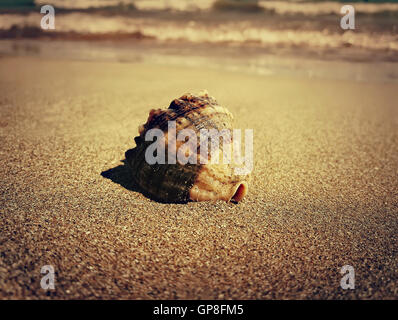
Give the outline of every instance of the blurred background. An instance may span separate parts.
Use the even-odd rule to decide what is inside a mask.
[[[48,57],[64,57],[83,60],[147,61],[190,66],[202,66],[266,74],[304,74],[311,77],[352,78],[361,81],[371,77],[382,80],[398,79],[398,74],[394,62],[398,62],[398,1],[349,1],[355,7],[356,30],[342,30],[340,26],[341,8],[347,1],[259,0],[51,0],[0,0],[0,55],[38,55]],[[41,20],[40,7],[45,4],[49,4],[55,7],[55,30],[42,30],[39,25]],[[368,62],[378,62],[377,66],[370,67]]]

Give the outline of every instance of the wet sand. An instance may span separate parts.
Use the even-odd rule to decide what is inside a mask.
[[[398,115],[396,107],[398,84],[305,79],[286,77],[252,75],[233,72],[135,63],[89,62],[2,57],[0,61],[0,257],[0,298],[44,298],[211,299],[215,298],[250,299],[290,298],[317,299],[396,299],[398,295]],[[248,196],[239,204],[223,203],[160,204],[143,196],[130,181],[128,171],[122,162],[126,150],[133,147],[138,125],[145,121],[150,108],[167,106],[172,99],[186,92],[206,89],[233,112],[237,120],[236,127],[254,129],[255,166]],[[345,265],[353,265],[356,275],[355,290],[340,289],[340,268]],[[55,270],[55,290],[45,292],[40,286],[40,268],[51,264]]]

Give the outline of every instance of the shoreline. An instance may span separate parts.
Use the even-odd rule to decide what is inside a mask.
[[[4,40],[0,41],[0,56],[5,57],[22,56],[42,59],[80,61],[132,63],[144,63],[185,67],[202,68],[224,71],[240,72],[268,76],[280,76],[313,79],[349,80],[363,82],[398,82],[398,63],[394,61],[364,60],[360,59],[352,60],[351,54],[345,58],[341,52],[339,58],[318,58],[315,54],[309,55],[305,54],[295,55],[291,52],[287,52],[280,54],[270,51],[265,51],[254,48],[240,48],[225,46],[217,46],[205,44],[185,46],[184,44],[172,43],[165,44],[147,40],[94,41],[46,40],[30,40],[26,39],[14,40]]]

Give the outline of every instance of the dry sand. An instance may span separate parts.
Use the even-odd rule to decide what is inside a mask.
[[[280,78],[145,64],[58,61],[29,58],[1,58],[0,63],[0,211],[0,298],[199,298],[239,298],[243,299],[296,298],[398,298],[398,139],[397,84],[363,83]],[[171,100],[187,91],[195,91],[205,88],[235,114],[238,128],[254,128],[255,166],[249,196],[240,204],[214,203],[163,204],[149,200],[135,190],[123,165],[124,151],[134,146],[133,138],[151,107],[166,107]],[[356,289],[347,291],[340,289],[341,266],[349,264],[356,269]],[[42,265],[53,265],[56,272],[55,290],[46,292],[40,286]]]

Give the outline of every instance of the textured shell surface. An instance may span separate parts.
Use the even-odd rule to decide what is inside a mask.
[[[202,146],[199,136],[203,129],[231,132],[233,127],[233,115],[225,108],[219,105],[216,100],[206,92],[202,92],[198,95],[186,94],[172,101],[168,109],[151,109],[146,123],[139,126],[139,136],[135,137],[136,147],[126,152],[126,160],[132,171],[132,177],[136,184],[146,193],[158,201],[170,203],[178,203],[192,201],[222,200],[227,201],[233,200],[239,202],[246,194],[248,190],[248,176],[234,175],[234,163],[214,163],[210,161],[213,153],[209,154],[207,160],[203,158],[201,151]],[[174,152],[183,146],[189,151],[196,154],[197,158],[196,162],[183,164],[178,161],[174,163],[169,162],[149,164],[145,157],[146,150],[154,141],[145,141],[145,136],[149,129],[159,129],[164,133],[163,143],[165,147],[165,154],[169,154],[170,148]],[[198,136],[194,144],[176,140],[175,136],[183,129],[189,129]],[[219,152],[229,144],[232,144],[232,134],[229,139],[223,140],[218,145]],[[169,125],[170,121],[175,123],[175,135],[171,134]]]

